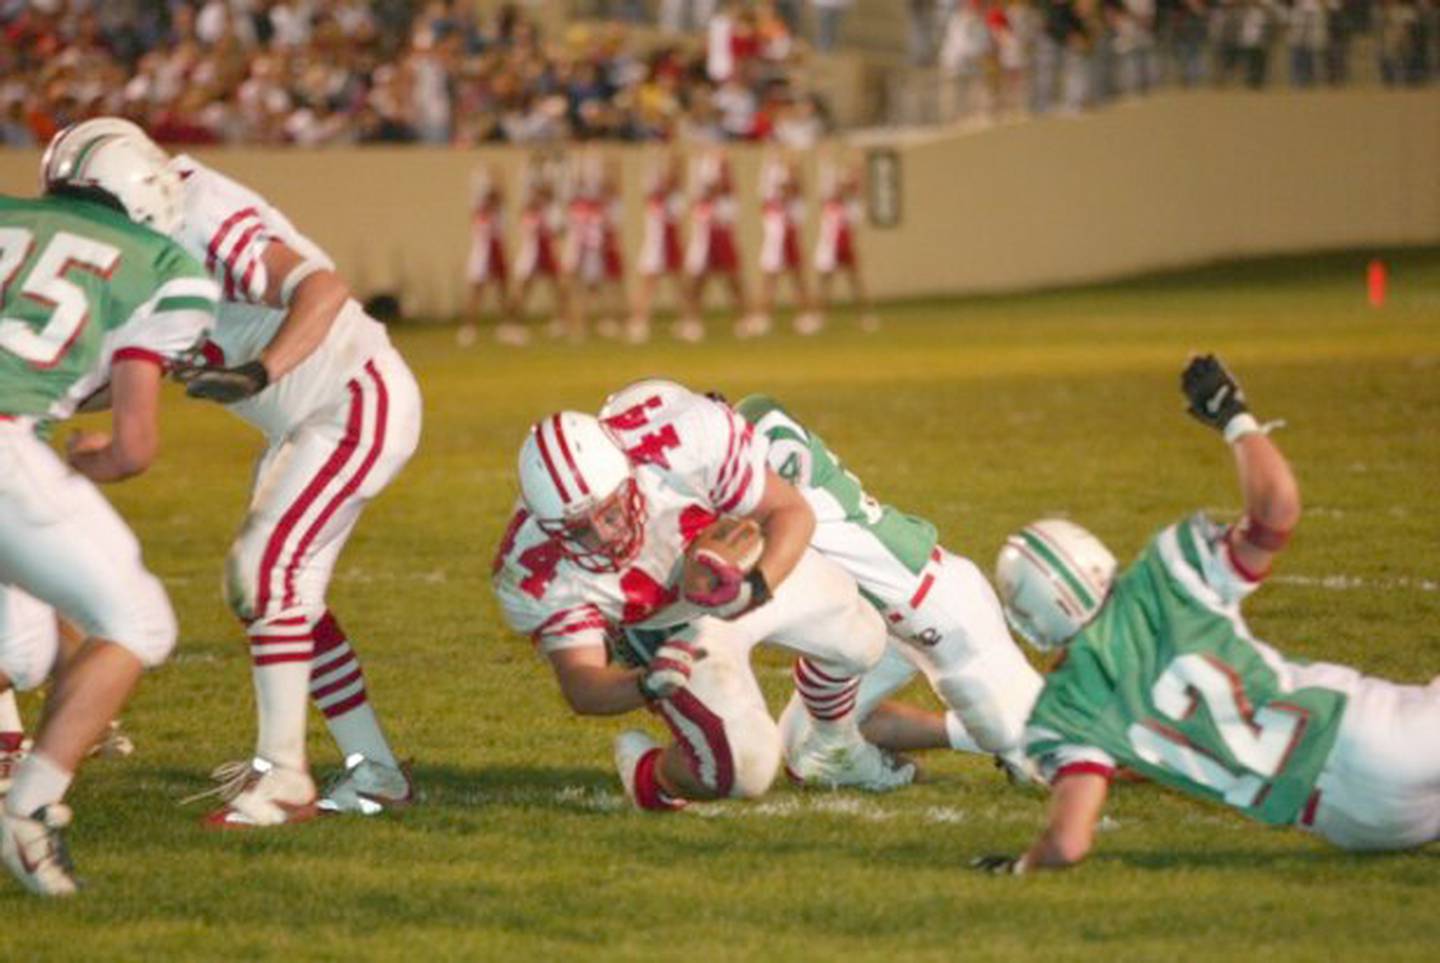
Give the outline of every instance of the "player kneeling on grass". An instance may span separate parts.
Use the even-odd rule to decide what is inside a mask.
[[[1440,837],[1440,679],[1427,686],[1395,685],[1335,664],[1294,662],[1252,636],[1238,605],[1264,578],[1300,516],[1299,490],[1287,462],[1247,409],[1239,384],[1211,355],[1192,360],[1181,380],[1193,415],[1223,433],[1236,458],[1245,505],[1244,519],[1225,529],[1199,514],[1162,530],[1133,565],[1117,577],[1115,559],[1095,537],[1072,523],[1052,519],[1033,523],[1010,538],[997,563],[1000,594],[1015,627],[1043,650],[1063,646],[1063,660],[1049,676],[1028,724],[1028,750],[1053,785],[1049,827],[1024,855],[982,857],[975,865],[998,874],[1062,868],[1081,861],[1090,850],[1112,773],[1120,765],[1191,795],[1227,804],[1265,823],[1299,826],[1351,850],[1401,849],[1421,845]]]
[[[820,683],[805,706],[813,712],[811,735],[798,751],[808,768],[829,784],[887,788],[910,781],[914,767],[898,765],[860,737],[853,708],[855,687],[883,653],[884,626],[842,570],[809,548],[814,516],[798,491],[765,466],[765,441],[730,408],[671,382],[647,381],[613,395],[598,418],[573,412],[560,412],[537,422],[520,453],[521,502],[503,538],[494,566],[495,588],[509,624],[532,637],[549,660],[567,702],[582,715],[617,715],[647,706],[667,723],[676,741],[664,750],[641,731],[625,732],[616,741],[616,760],[626,792],[640,809],[677,809],[685,800],[758,796],[771,785],[781,757],[780,737],[749,666],[749,650],[764,639],[800,654]]]
[[[118,481],[145,471],[158,451],[157,411],[163,370],[202,339],[214,320],[219,291],[198,263],[161,234],[179,219],[181,185],[158,149],[125,138],[104,136],[75,160],[68,183],[47,185],[47,196],[38,200],[0,199],[0,441],[0,582],[72,617],[88,637],[54,682],[32,752],[17,765],[0,817],[0,859],[24,886],[41,895],[71,895],[78,887],[62,835],[72,816],[62,801],[77,768],[131,694],[143,670],[163,663],[176,643],[176,621],[163,587],[144,567],[137,539],[91,483]],[[0,635],[0,688],[33,685],[53,671],[57,655],[54,632],[10,630]],[[69,437],[63,462],[41,436],[108,385],[112,433],[79,432]]]
[[[885,620],[890,634],[882,661],[864,676],[855,697],[856,711],[867,739],[889,750],[940,748],[995,754],[1015,777],[1027,777],[1029,766],[1023,751],[1024,724],[1043,682],[1012,641],[997,597],[974,563],[941,547],[934,524],[876,501],[819,437],[771,398],[755,394],[738,402],[735,409],[768,440],[768,464],[804,496],[817,520],[812,548],[844,569]],[[803,662],[795,668],[796,691],[779,720],[792,777],[804,782],[810,777],[794,754],[809,732],[803,697],[816,683]],[[884,700],[921,672],[949,711],[941,715]]]

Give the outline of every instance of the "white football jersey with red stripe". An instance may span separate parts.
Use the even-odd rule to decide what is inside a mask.
[[[256,359],[282,324],[287,312],[262,303],[269,282],[261,256],[271,239],[280,240],[303,257],[334,269],[331,258],[259,194],[186,155],[177,155],[171,165],[181,177],[184,190],[182,218],[174,238],[200,261],[223,290],[209,354],[209,363],[233,366]],[[259,395],[229,407],[271,435],[282,434],[319,408],[344,397],[345,385],[371,357],[390,345],[385,329],[352,301],[336,318],[325,341],[297,367]]]
[[[493,564],[494,587],[508,622],[517,631],[530,635],[543,652],[605,643],[607,633],[622,627],[658,628],[685,623],[706,613],[681,599],[679,589],[684,551],[693,539],[720,515],[747,515],[755,510],[765,490],[766,440],[729,407],[696,394],[672,382],[645,381],[612,396],[600,416],[631,457],[644,510],[644,538],[636,558],[622,571],[597,573],[582,568],[564,554],[559,541],[546,534],[522,505],[512,518]]]

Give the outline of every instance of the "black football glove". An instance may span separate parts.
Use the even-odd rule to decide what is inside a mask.
[[[1187,411],[1200,422],[1222,433],[1233,418],[1248,411],[1245,395],[1238,382],[1219,359],[1211,354],[1192,358],[1182,374],[1181,383],[1183,392],[1189,402]]]
[[[970,868],[995,876],[1021,875],[1024,871],[1024,865],[1020,857],[1011,856],[1000,854],[992,854],[975,858],[970,863]]]
[[[215,367],[193,366],[178,368],[175,373],[175,379],[185,385],[187,396],[228,404],[244,400],[257,394],[269,385],[269,374],[263,363],[257,359],[235,367]]]

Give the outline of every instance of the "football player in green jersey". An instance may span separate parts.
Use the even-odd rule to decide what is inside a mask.
[[[56,672],[55,632],[0,634],[0,686],[37,684],[52,672],[55,678],[33,749],[16,768],[0,814],[0,860],[29,890],[46,896],[75,893],[76,883],[61,832],[71,817],[62,800],[78,765],[129,697],[142,671],[165,660],[176,641],[175,619],[162,584],[144,568],[137,540],[93,484],[129,478],[146,470],[158,448],[157,412],[162,371],[199,342],[213,322],[219,291],[199,263],[161,234],[178,218],[180,185],[161,153],[122,138],[100,138],[80,160],[70,184],[31,201],[0,196],[0,592],[22,591],[72,619],[89,636],[75,655]],[[76,432],[67,439],[64,460],[43,440],[54,423],[71,415],[81,404],[107,392],[112,410],[111,433]]]
[[[1043,683],[1009,635],[998,599],[983,574],[971,561],[942,547],[934,524],[876,501],[819,437],[768,396],[751,395],[734,406],[768,441],[767,458],[771,468],[801,491],[817,519],[811,546],[853,576],[863,595],[887,622],[888,636],[885,657],[864,676],[856,694],[856,711],[866,737],[885,750],[942,748],[996,755],[1015,778],[1031,778],[1023,747],[1024,724]],[[815,683],[802,663],[795,664],[796,693],[779,719],[789,774],[799,782],[812,781],[796,748],[803,743],[808,725],[800,700]],[[942,715],[886,700],[920,672],[948,710]]]
[[[1191,414],[1223,435],[1235,455],[1244,502],[1242,520],[1225,528],[1198,514],[1162,530],[1129,568],[1117,575],[1115,559],[1093,535],[1070,523],[1052,518],[1029,525],[1007,541],[997,564],[999,591],[1013,625],[1041,649],[1063,647],[1062,661],[1049,675],[1027,725],[1027,750],[1052,785],[1049,826],[1025,854],[982,857],[974,865],[999,874],[1075,865],[1090,851],[1113,771],[1121,766],[1188,794],[1226,804],[1270,825],[1295,825],[1351,850],[1399,849],[1422,845],[1440,836],[1440,678],[1427,686],[1399,685],[1362,675],[1342,665],[1293,661],[1252,636],[1238,605],[1263,580],[1301,515],[1297,481],[1277,446],[1250,413],[1239,385],[1215,356],[1193,358],[1181,377]]]

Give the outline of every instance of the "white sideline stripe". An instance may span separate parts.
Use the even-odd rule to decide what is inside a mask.
[[[1315,587],[1335,591],[1360,590],[1364,589],[1384,591],[1414,591],[1430,593],[1440,591],[1440,581],[1422,578],[1400,577],[1368,580],[1362,577],[1343,574],[1324,576],[1313,576],[1293,574],[1272,575],[1268,581],[1282,584]]]

